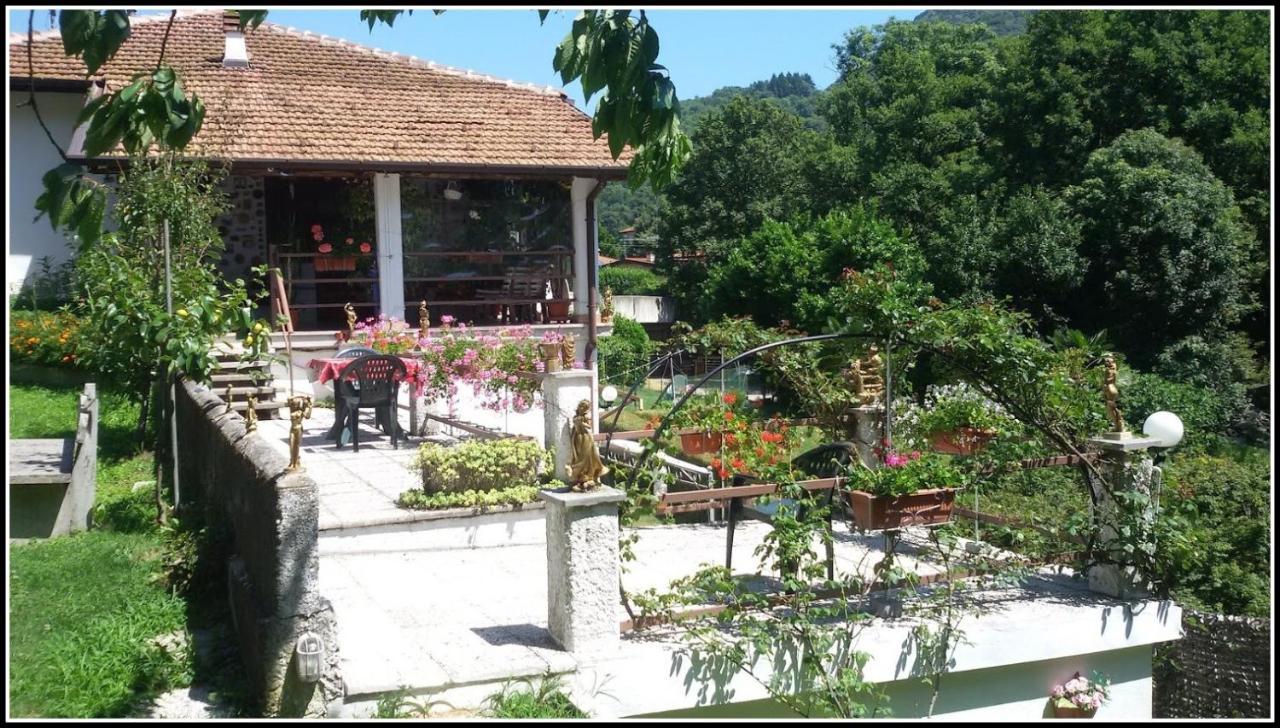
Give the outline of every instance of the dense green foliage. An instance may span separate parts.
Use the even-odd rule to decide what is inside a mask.
[[[664,295],[666,291],[664,279],[648,269],[644,268],[613,265],[599,269],[598,285],[601,291],[607,288],[611,290],[614,295]]]
[[[609,336],[601,338],[598,343],[598,368],[600,381],[629,386],[643,376],[654,346],[643,326],[636,322],[621,316],[615,316],[613,320],[613,330]]]
[[[547,458],[547,452],[536,443],[530,440],[512,438],[496,440],[473,439],[448,447],[429,442],[422,444],[412,465],[421,472],[425,494],[471,491],[487,491],[518,486],[537,486]]]
[[[727,86],[714,90],[710,96],[694,97],[682,102],[682,119],[691,130],[696,129],[699,122],[710,112],[722,107],[737,97],[742,96],[755,100],[766,99],[771,103],[802,119],[808,128],[820,131],[827,127],[826,120],[818,114],[818,101],[821,95],[808,73],[782,73],[772,75],[769,79],[754,82],[746,87]]]
[[[586,714],[576,707],[564,691],[564,685],[561,678],[548,675],[535,683],[528,680],[506,685],[499,691],[487,697],[485,716],[502,719],[556,719],[587,718]]]
[[[150,642],[155,637],[184,629],[185,605],[154,582],[160,568],[154,536],[92,531],[11,548],[10,555],[10,698],[12,715],[75,718],[120,717],[127,716],[141,698],[190,683],[189,664]]]
[[[526,484],[487,490],[470,490],[429,493],[416,489],[403,492],[396,503],[402,507],[423,510],[433,510],[464,507],[483,509],[487,507],[506,505],[521,505],[537,501],[538,487]]]
[[[946,22],[956,24],[981,24],[986,26],[997,36],[1011,35],[1025,32],[1029,17],[1038,11],[1032,10],[950,10],[928,9],[916,16],[913,20],[917,22]]]
[[[58,367],[75,366],[78,357],[80,320],[67,312],[21,311],[11,311],[9,349],[11,362]]]

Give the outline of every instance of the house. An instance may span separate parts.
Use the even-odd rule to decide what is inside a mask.
[[[655,263],[654,255],[651,253],[645,256],[628,256],[624,258],[615,258],[602,255],[598,256],[600,267],[605,267],[614,266],[622,268],[640,268],[649,270],[653,270]]]
[[[523,323],[576,327],[594,339],[596,248],[595,199],[607,181],[624,179],[631,152],[614,161],[605,138],[593,139],[590,118],[559,90],[497,78],[267,22],[242,34],[235,11],[180,11],[169,29],[168,15],[132,18],[132,34],[115,57],[90,79],[81,60],[65,56],[58,31],[36,33],[29,50],[26,33],[10,35],[12,211],[9,287],[12,292],[31,276],[42,256],[62,261],[71,254],[65,240],[43,220],[31,222],[43,172],[61,162],[26,103],[31,84],[48,128],[72,159],[108,176],[127,160],[115,155],[86,160],[74,118],[89,98],[154,68],[164,44],[166,61],[180,71],[187,91],[199,94],[207,109],[203,128],[186,150],[188,155],[228,163],[231,207],[221,222],[226,248],[218,267],[228,277],[244,276],[252,266],[271,262],[283,276],[272,290],[272,310],[288,310],[296,330],[329,340],[347,325],[343,307],[350,302],[361,318],[381,314],[400,317],[417,327],[420,301],[428,303],[432,325],[446,315],[481,326]]]

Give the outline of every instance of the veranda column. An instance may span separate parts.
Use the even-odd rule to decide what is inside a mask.
[[[1159,446],[1160,440],[1123,433],[1123,437],[1106,437],[1090,439],[1089,443],[1103,452],[1098,465],[1116,492],[1137,491],[1151,496],[1154,491],[1158,493],[1161,472],[1147,452],[1149,448]],[[1090,590],[1125,600],[1147,596],[1148,582],[1134,567],[1112,564],[1102,564],[1091,567],[1088,573]],[[1122,525],[1119,507],[1108,493],[1098,486],[1095,492],[1100,529],[1098,545],[1114,559],[1123,560],[1119,532]],[[1154,516],[1154,501],[1141,516],[1149,525]]]
[[[598,183],[595,179],[574,177],[571,186],[571,202],[572,210],[574,255],[573,308],[573,322],[586,324],[588,312],[588,266],[598,266],[598,257],[591,248],[587,225],[587,196]]]
[[[376,216],[378,287],[380,313],[404,319],[403,251],[400,194],[400,175],[377,173],[374,178],[374,189]]]
[[[539,497],[546,505],[548,624],[552,637],[565,649],[580,659],[605,657],[618,649],[620,628],[617,608],[619,601],[618,504],[626,498],[622,491],[607,486],[585,492],[572,492],[567,488],[541,491]]]

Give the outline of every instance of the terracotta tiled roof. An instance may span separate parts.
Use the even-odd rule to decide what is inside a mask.
[[[198,93],[207,107],[204,127],[188,148],[189,154],[250,162],[293,161],[379,167],[453,167],[554,168],[617,177],[623,175],[632,151],[613,161],[604,138],[592,140],[591,120],[559,90],[497,79],[266,22],[245,34],[250,65],[247,69],[223,68],[224,39],[221,10],[179,12],[168,41],[166,59],[182,73],[186,89]],[[116,56],[96,74],[112,89],[123,85],[137,72],[153,70],[167,24],[167,15],[133,19],[132,35]],[[81,60],[65,56],[57,32],[44,32],[34,36],[32,52],[36,78],[58,80],[84,79],[87,71]],[[11,80],[28,75],[26,33],[9,36]]]

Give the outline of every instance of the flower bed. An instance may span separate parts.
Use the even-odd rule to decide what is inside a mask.
[[[11,317],[10,351],[12,363],[26,363],[51,366],[74,366],[79,358],[79,319],[67,312],[13,311]]]
[[[508,409],[526,411],[535,404],[540,392],[540,383],[535,375],[545,370],[545,364],[539,352],[539,344],[559,343],[559,335],[549,332],[541,337],[534,337],[530,326],[499,330],[494,333],[472,333],[464,323],[455,325],[452,316],[444,316],[440,327],[430,330],[427,337],[420,340],[422,365],[419,376],[429,399],[454,399],[461,383],[469,384],[476,395],[483,398],[482,406],[497,411]]]

